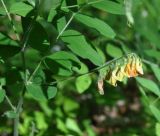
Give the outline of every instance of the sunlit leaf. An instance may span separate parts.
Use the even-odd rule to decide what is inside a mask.
[[[122,50],[118,47],[111,44],[107,44],[107,45],[106,49],[107,53],[108,54],[112,57],[116,58],[117,56],[117,58],[122,56],[123,54]]]
[[[94,3],[95,4],[91,4],[92,6],[98,9],[105,11],[109,13],[116,14],[124,15],[125,14],[125,10],[123,5],[109,0],[103,0],[96,2],[94,2],[95,0],[94,1],[92,0]]]
[[[71,130],[79,134],[80,135],[82,135],[82,133],[78,125],[74,119],[68,118],[67,117],[66,123],[66,127]]]
[[[22,2],[18,2],[16,3],[15,3],[11,6],[10,11],[10,13],[16,14],[24,17],[34,8],[30,5],[26,4]]]
[[[160,122],[160,110],[155,106],[151,104],[149,107],[152,113],[159,122]]]
[[[140,85],[147,89],[155,94],[155,95],[160,96],[160,91],[157,85],[154,81],[147,79],[139,77],[136,78],[136,79]]]
[[[77,20],[86,25],[89,27],[96,29],[99,33],[109,38],[114,38],[116,34],[115,33],[113,30],[108,24],[101,20],[97,18],[88,16],[86,15],[81,14],[77,14],[75,17]]]
[[[160,136],[160,123],[156,123],[156,128],[155,126],[156,132],[156,136]]]

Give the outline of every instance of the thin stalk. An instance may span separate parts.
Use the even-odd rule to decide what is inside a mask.
[[[73,5],[69,6],[61,7],[61,9],[71,8],[78,7],[80,6],[78,5]]]
[[[57,37],[56,40],[60,39],[59,38],[63,33],[71,22],[72,21],[74,17],[77,13],[72,13],[72,15],[70,19],[69,19],[67,23],[61,31]]]
[[[1,2],[4,8],[10,22],[12,26],[14,32],[18,41],[20,41],[20,38],[18,34],[15,26],[9,12],[3,0],[1,0]]]
[[[105,1],[103,0],[97,0],[95,1],[94,1],[86,3],[87,4],[83,6],[85,6],[90,5],[101,2],[101,1]],[[73,5],[69,6],[61,7],[63,9],[69,8],[80,7],[80,5]]]
[[[104,0],[96,0],[98,1],[93,1],[88,3],[88,5],[90,5],[101,2],[102,1],[106,1]]]
[[[5,98],[8,103],[14,112],[16,109],[15,107],[10,100],[6,94],[5,97]]]
[[[30,81],[31,81],[35,74],[38,70],[41,65],[41,64],[43,60],[41,60],[38,64],[37,66],[27,81],[28,84]]]
[[[14,120],[14,136],[18,136],[19,134],[18,129],[19,121],[19,117],[22,110],[23,100],[23,95],[22,95],[19,100],[18,105],[16,109],[17,116]]]

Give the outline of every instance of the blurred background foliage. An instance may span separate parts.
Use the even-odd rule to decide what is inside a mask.
[[[23,110],[20,116],[19,133],[23,136],[49,136],[54,135],[58,136],[62,135],[71,136],[105,136],[109,135],[114,136],[160,136],[160,98],[160,15],[160,0],[63,0],[10,0],[4,1],[7,8],[12,18],[12,23],[8,18],[1,0],[0,11],[0,81],[1,85],[0,96],[0,115],[0,135],[5,136],[13,135],[13,119],[16,115],[10,108],[5,98],[7,95],[14,105],[17,105],[21,92],[24,78],[23,67],[23,60],[21,60],[21,47],[26,44],[25,50],[26,74],[32,84],[26,85],[27,94],[25,94]],[[144,75],[141,77],[126,79],[116,87],[110,85],[105,82],[105,93],[103,96],[99,95],[97,87],[98,72],[97,72],[71,79],[69,77],[88,72],[110,60],[131,52],[135,52],[142,58],[143,62]],[[14,31],[12,24],[14,24],[21,41],[19,43]],[[38,68],[32,77],[32,73],[38,65]]]

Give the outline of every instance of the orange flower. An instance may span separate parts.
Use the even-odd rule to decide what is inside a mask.
[[[125,71],[128,77],[134,77],[138,75],[135,65],[131,67],[130,63],[129,65],[128,63],[125,69]]]
[[[136,57],[134,53],[133,56],[129,56],[129,61],[127,65],[126,66],[125,71],[127,75],[127,77],[135,77],[139,75],[139,74],[143,74],[142,64],[141,61],[137,55]]]

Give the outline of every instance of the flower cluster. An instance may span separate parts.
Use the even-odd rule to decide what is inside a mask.
[[[126,77],[130,78],[131,77],[135,77],[139,75],[140,73],[141,75],[143,74],[142,63],[141,59],[134,53],[130,53],[123,57],[119,58],[119,59],[114,61],[107,67],[102,68],[99,72],[100,72],[98,83],[98,87],[100,94],[104,94],[103,87],[103,81],[106,80],[112,85],[115,86],[117,86],[117,81],[124,81],[122,80]]]

